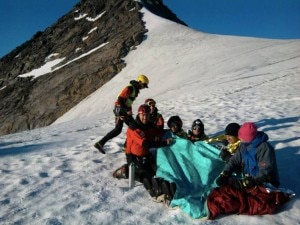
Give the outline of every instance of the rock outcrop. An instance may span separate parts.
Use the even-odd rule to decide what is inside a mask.
[[[160,0],[147,0],[139,2],[132,0],[81,0],[72,10],[43,32],[37,32],[31,39],[15,49],[0,60],[0,119],[1,123],[0,130],[0,135],[46,126],[50,124],[90,94],[99,88],[122,70],[126,66],[122,58],[143,41],[147,31],[145,27],[140,10],[143,5],[156,14],[184,25]],[[30,77],[19,77],[19,75],[27,73],[42,66],[53,59],[61,59],[61,62],[53,67],[51,73],[36,78]]]

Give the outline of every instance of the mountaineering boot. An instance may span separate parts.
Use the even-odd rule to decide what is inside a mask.
[[[151,183],[152,181],[152,187],[154,194],[155,197],[157,197],[162,194],[161,185],[161,180],[162,179],[153,177]]]
[[[172,198],[172,200],[174,196],[176,191],[176,184],[172,182],[171,184],[170,182],[170,190]]]
[[[102,153],[102,154],[106,154],[103,148],[103,145],[98,142],[97,141],[94,145],[95,148],[99,150],[98,151]]]
[[[156,196],[154,194],[154,193],[151,182],[148,178],[145,177],[143,180],[143,185],[150,195],[152,197]]]
[[[162,191],[166,196],[166,199],[170,201],[173,199],[176,189],[176,187],[175,183],[171,183],[167,181],[163,181],[161,185]]]
[[[122,166],[113,172],[113,177],[119,179],[127,179],[128,177],[129,170],[128,165],[129,164],[123,164]]]

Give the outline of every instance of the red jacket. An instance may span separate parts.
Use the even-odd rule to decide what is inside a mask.
[[[164,145],[165,143],[161,142],[162,130],[157,128],[151,123],[150,123],[146,125],[141,124],[139,120],[137,119],[136,121],[138,125],[139,125],[137,129],[133,130],[129,128],[128,128],[126,133],[127,137],[126,142],[126,154],[131,154],[139,157],[143,157],[148,155],[149,153],[149,149],[152,147],[159,147]]]

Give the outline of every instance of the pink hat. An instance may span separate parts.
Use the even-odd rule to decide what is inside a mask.
[[[254,140],[257,134],[257,128],[254,123],[250,122],[245,122],[240,128],[238,134],[239,139],[243,140],[244,141],[249,143],[250,142]]]

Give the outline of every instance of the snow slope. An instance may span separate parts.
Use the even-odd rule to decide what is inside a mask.
[[[53,125],[40,129],[8,135],[0,137],[0,224],[168,224],[299,224],[300,201],[298,195],[300,191],[299,173],[300,169],[300,102],[300,40],[276,40],[214,35],[199,32],[163,19],[143,10],[148,31],[146,40],[125,58],[127,65],[117,76],[56,121]],[[127,180],[117,180],[111,177],[112,171],[124,163],[125,159],[120,147],[124,143],[125,131],[106,145],[107,155],[101,155],[92,145],[114,127],[113,104],[118,93],[131,79],[135,79],[140,74],[146,74],[150,80],[149,89],[143,90],[134,103],[134,112],[146,98],[151,97],[157,101],[157,106],[166,120],[173,115],[178,115],[183,119],[185,129],[189,129],[194,119],[200,118],[204,122],[206,134],[212,136],[223,131],[227,123],[253,121],[269,135],[271,143],[276,149],[277,158],[282,187],[291,188],[297,195],[274,215],[257,216],[229,215],[219,217],[213,221],[193,220],[179,209],[173,210],[166,209],[162,204],[154,203],[141,185],[137,183],[136,187],[129,189]]]

